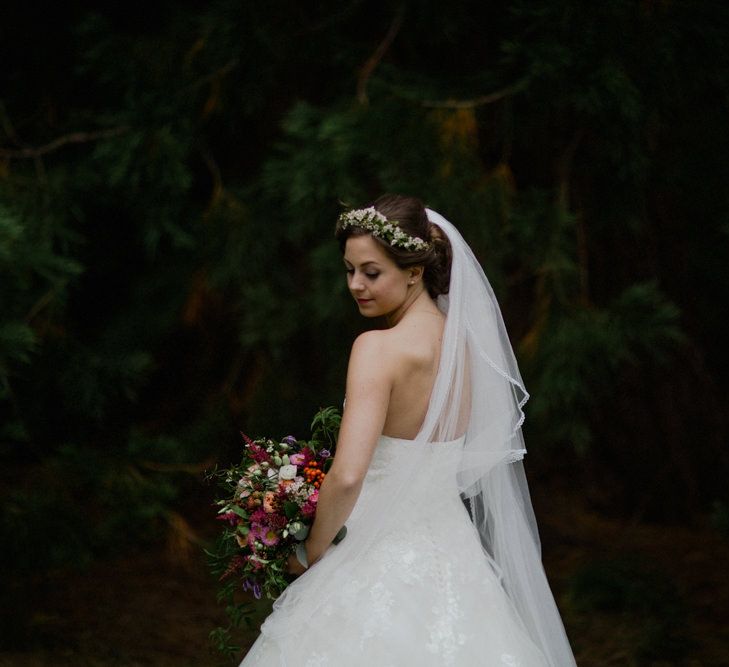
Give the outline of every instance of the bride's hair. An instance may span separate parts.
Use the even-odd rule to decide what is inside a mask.
[[[449,288],[452,253],[449,241],[436,225],[432,224],[428,219],[423,202],[415,197],[392,194],[385,194],[362,208],[373,207],[389,220],[396,221],[399,228],[412,237],[419,237],[429,242],[430,247],[423,250],[409,250],[392,244],[372,234],[372,237],[401,269],[416,266],[424,266],[423,281],[430,295],[434,299],[439,295],[448,293]],[[343,227],[338,223],[335,234],[343,253],[348,238],[371,233],[362,227],[352,226]]]

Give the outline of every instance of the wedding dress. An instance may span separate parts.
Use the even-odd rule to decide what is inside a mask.
[[[288,638],[292,646],[283,649],[262,634],[242,664],[249,667],[265,667],[289,664],[304,667],[425,667],[472,666],[546,667],[547,661],[528,636],[499,581],[498,570],[492,560],[484,556],[478,534],[461,499],[454,477],[463,444],[463,438],[451,442],[429,444],[424,468],[418,471],[418,484],[398,506],[392,508],[394,532],[383,535],[370,549],[353,579],[342,582],[341,592],[317,613],[299,635]],[[407,464],[415,442],[381,435],[357,503],[347,522],[349,533],[359,530],[359,519],[369,502],[384,491],[388,474]],[[316,578],[337,576],[329,570],[326,556],[300,578],[313,577],[310,586],[316,586]],[[281,657],[288,653],[294,657],[286,664]]]
[[[521,460],[526,452],[521,431],[524,415],[522,408],[528,399],[494,293],[476,258],[456,228],[437,212],[427,209],[428,219],[446,235],[453,251],[449,294],[438,296],[437,305],[446,316],[439,365],[424,423],[413,441],[380,436],[357,503],[346,523],[348,530],[345,540],[329,548],[320,560],[287,587],[261,628],[261,635],[240,665],[244,667],[441,667],[575,667],[574,658],[542,566],[539,538]]]

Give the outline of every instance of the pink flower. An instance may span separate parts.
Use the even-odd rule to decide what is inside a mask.
[[[310,517],[314,515],[316,510],[316,506],[307,501],[301,506],[301,510],[302,514],[306,517]]]
[[[251,554],[248,558],[248,563],[253,570],[258,570],[264,568],[264,564],[259,560],[257,556]]]
[[[256,462],[261,462],[265,461],[270,463],[272,457],[267,453],[265,449],[255,444],[252,443],[248,446],[252,457]]]
[[[235,512],[230,511],[220,514],[216,517],[217,520],[228,521],[231,526],[236,526],[240,522],[240,518]]]
[[[253,541],[258,540],[267,546],[273,546],[279,542],[279,537],[278,532],[273,526],[259,525],[252,525],[249,535],[253,533]]]
[[[315,489],[309,496],[307,501],[315,505],[318,501],[319,490]]]
[[[246,538],[244,538],[248,545],[252,549],[254,549],[254,543],[257,539],[256,532],[253,525],[250,528]],[[241,547],[245,545],[241,543],[243,538],[236,534],[236,539]]]
[[[303,464],[305,460],[306,457],[301,453],[297,453],[290,456],[289,459],[291,463],[292,464],[298,466]]]
[[[263,502],[263,508],[266,513],[273,513],[276,509],[274,505],[276,497],[275,493],[271,491],[266,491]]]
[[[265,527],[260,534],[260,538],[263,543],[268,546],[272,546],[278,544],[279,540],[279,536],[277,531],[272,527]]]
[[[267,513],[262,509],[258,507],[251,515],[249,520],[253,523],[262,523],[266,521],[267,517]]]

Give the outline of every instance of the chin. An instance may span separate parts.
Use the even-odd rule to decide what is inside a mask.
[[[364,309],[359,306],[359,311],[361,315],[367,318],[373,318],[380,317],[384,315],[384,313],[370,309]]]

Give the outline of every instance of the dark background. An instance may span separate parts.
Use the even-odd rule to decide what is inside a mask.
[[[354,336],[366,326],[348,297],[333,227],[342,203],[356,206],[386,191],[417,195],[456,224],[477,253],[499,297],[527,386],[526,465],[541,530],[546,567],[580,666],[729,664],[729,524],[727,396],[729,357],[723,324],[729,292],[729,7],[723,2],[534,0],[491,2],[239,2],[55,3],[3,3],[0,22],[0,665],[227,665],[207,647],[207,633],[225,621],[203,553],[217,532],[207,471],[235,460],[240,429],[252,435],[305,435],[317,407],[341,404],[347,355]],[[232,631],[243,648],[256,635]]]

